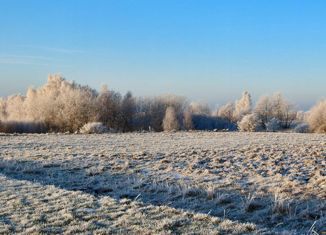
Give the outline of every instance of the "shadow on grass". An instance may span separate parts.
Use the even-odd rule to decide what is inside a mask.
[[[319,199],[313,198],[303,201],[294,199],[290,200],[277,199],[274,195],[270,195],[262,197],[250,197],[250,194],[245,195],[237,190],[228,189],[227,187],[212,192],[184,182],[177,182],[173,183],[164,181],[159,178],[155,179],[146,176],[146,172],[128,173],[116,173],[110,170],[110,167],[100,166],[95,162],[93,163],[83,161],[79,158],[60,162],[56,161],[46,162],[23,160],[19,161],[15,160],[6,160],[0,159],[0,173],[10,178],[18,180],[26,180],[44,185],[53,185],[64,190],[81,191],[98,197],[106,195],[116,199],[126,198],[134,200],[139,200],[146,204],[163,205],[192,212],[203,213],[242,222],[251,222],[257,224],[262,231],[282,232],[286,231],[302,233],[307,233],[316,220],[315,227],[317,231],[321,231],[324,227],[325,217],[326,208]],[[320,208],[316,207],[320,204],[324,206]]]

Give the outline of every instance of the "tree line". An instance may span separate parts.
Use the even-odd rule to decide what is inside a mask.
[[[129,92],[122,96],[119,92],[109,90],[107,86],[103,86],[99,92],[89,87],[70,82],[58,75],[51,75],[45,85],[37,89],[28,89],[26,95],[14,95],[0,99],[0,132],[15,133],[67,132],[72,133],[128,132],[137,131],[172,131],[185,130],[264,131],[276,131],[289,130],[297,132],[326,132],[326,100],[319,101],[309,112],[298,111],[279,93],[269,96],[262,96],[254,107],[249,92],[244,92],[239,100],[225,104],[217,110],[213,110],[206,104],[190,102],[184,97],[169,95],[153,97],[135,97]]]

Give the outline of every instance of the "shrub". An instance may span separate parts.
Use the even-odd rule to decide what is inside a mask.
[[[311,109],[309,113],[308,118],[307,120],[310,126],[310,128],[313,132],[322,133],[326,133],[326,100],[322,100]]]
[[[85,134],[100,134],[108,132],[107,126],[106,128],[101,122],[91,122],[86,124],[80,129],[80,133]]]
[[[243,132],[253,132],[257,131],[259,126],[259,122],[257,116],[254,114],[248,114],[243,117],[241,121],[238,122],[238,129]]]
[[[166,131],[177,131],[179,129],[179,125],[174,108],[171,106],[169,106],[166,110],[165,116],[163,122],[163,130]]]

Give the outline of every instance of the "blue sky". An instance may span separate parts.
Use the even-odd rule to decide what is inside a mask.
[[[107,84],[110,88],[123,93],[130,89],[135,95],[153,95],[171,93],[186,96],[193,100],[204,101],[214,105],[238,98],[243,90],[248,90],[256,100],[261,95],[280,91],[290,100],[304,109],[326,95],[326,2],[321,0],[310,1],[282,0],[157,0],[111,0],[45,0],[0,0],[0,97],[15,93],[23,93],[28,86],[38,87],[46,81],[48,74],[59,73],[66,78],[98,89],[103,84]]]

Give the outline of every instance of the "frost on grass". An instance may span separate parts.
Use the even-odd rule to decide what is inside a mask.
[[[253,233],[266,234],[274,233],[293,234],[306,234],[310,231],[320,232],[325,230],[326,196],[326,136],[321,134],[271,133],[223,133],[191,132],[165,133],[106,134],[102,135],[62,135],[52,134],[30,135],[0,135],[0,233],[21,233],[25,234],[50,233],[60,233],[73,234],[79,233],[120,234],[187,234],[191,233],[204,234],[249,234]]]
[[[73,191],[61,189],[53,186],[21,180],[13,180],[4,176],[0,176],[1,184],[0,198],[1,202],[0,215],[0,234],[18,233],[27,234],[72,234],[90,232],[97,234],[165,234],[186,233],[195,232],[205,234],[217,234],[229,232],[236,234],[253,231],[256,229],[254,225],[229,221],[225,225],[225,221],[208,216],[201,218],[195,214],[181,211],[165,206],[146,205],[138,201],[126,199],[116,200],[107,196],[98,197],[81,191]]]

